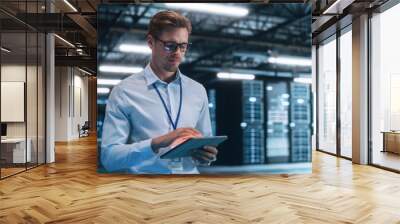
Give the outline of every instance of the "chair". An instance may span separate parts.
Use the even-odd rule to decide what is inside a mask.
[[[78,128],[79,138],[83,137],[87,137],[89,135],[89,131],[90,127],[89,121],[85,121],[85,122],[81,127],[78,123]]]

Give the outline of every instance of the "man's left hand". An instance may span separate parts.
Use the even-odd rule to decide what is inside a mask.
[[[202,149],[195,150],[195,151],[192,156],[195,159],[203,163],[210,163],[216,161],[216,157],[218,153],[218,151],[216,147],[212,146],[204,146],[204,148]]]

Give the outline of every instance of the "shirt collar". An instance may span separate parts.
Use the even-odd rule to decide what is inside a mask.
[[[149,86],[157,82],[159,82],[167,84],[167,83],[159,79],[159,78],[153,71],[149,63],[145,68],[144,71],[144,76],[146,80],[147,84],[147,86]],[[178,81],[181,77],[181,73],[179,69],[179,67],[176,74],[176,78],[171,83]]]

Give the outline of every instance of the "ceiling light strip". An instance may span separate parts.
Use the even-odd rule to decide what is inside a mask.
[[[143,71],[143,69],[142,67],[128,66],[124,66],[106,65],[100,65],[99,67],[99,71],[101,72],[118,73],[137,73]]]
[[[221,72],[217,74],[217,77],[221,79],[231,79],[248,80],[253,80],[255,79],[255,75],[253,74],[249,74],[235,73],[231,73]]]
[[[71,47],[75,48],[75,45],[74,45],[70,42],[60,36],[56,34],[53,35],[62,41],[66,44],[70,46]]]
[[[2,47],[0,48],[2,52],[3,51],[7,53],[10,53],[12,51],[6,48]]]
[[[208,13],[224,15],[228,16],[241,17],[247,16],[249,12],[249,10],[245,8],[239,7],[229,6],[220,4],[196,3],[166,3],[164,4],[168,7],[182,9],[193,11],[203,12]]]
[[[78,12],[78,11],[68,0],[64,0],[64,1],[74,12]]]

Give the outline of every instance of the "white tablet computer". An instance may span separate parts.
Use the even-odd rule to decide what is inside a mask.
[[[211,136],[213,137],[208,137],[192,138],[188,139],[182,143],[169,150],[160,156],[161,159],[171,159],[185,157],[190,157],[192,154],[193,150],[202,148],[205,146],[217,146],[221,143],[228,139],[228,137],[226,136]]]

